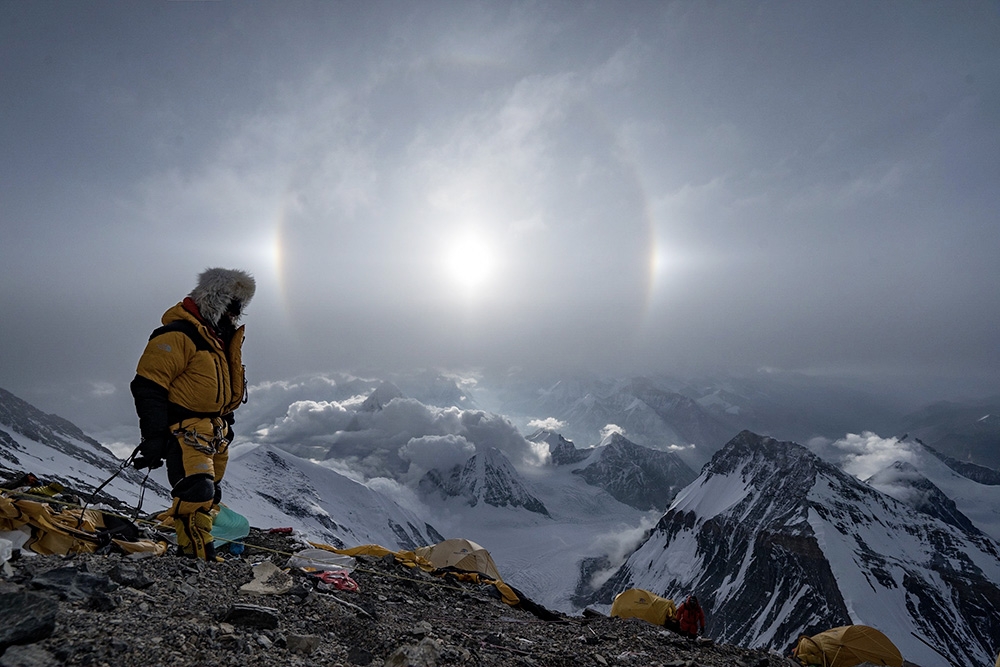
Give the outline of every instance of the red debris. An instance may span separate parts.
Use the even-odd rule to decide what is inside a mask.
[[[340,570],[334,571],[326,571],[311,573],[311,575],[326,584],[328,584],[340,590],[351,591],[356,592],[360,590],[358,583],[350,577],[347,571]]]

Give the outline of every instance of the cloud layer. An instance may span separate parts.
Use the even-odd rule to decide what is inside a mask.
[[[293,400],[283,415],[263,424],[238,440],[273,444],[319,459],[330,459],[337,468],[353,477],[368,479],[390,474],[400,481],[415,482],[431,468],[446,471],[487,448],[499,448],[517,467],[541,464],[548,449],[526,440],[513,424],[504,417],[479,410],[454,407],[443,408],[426,405],[415,399],[402,397],[394,398],[377,410],[369,411],[362,406],[367,395],[353,395],[342,401]],[[329,388],[330,392],[344,394],[358,388],[359,379],[342,377],[339,382],[334,378],[312,379],[305,386],[321,385]],[[302,384],[268,384],[264,391],[270,392],[273,402],[280,402],[278,395],[296,396],[303,388]],[[245,416],[251,420],[260,419],[262,412]]]

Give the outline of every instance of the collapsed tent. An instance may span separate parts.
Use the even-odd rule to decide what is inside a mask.
[[[113,544],[127,553],[146,552],[159,555],[166,551],[166,544],[140,538],[140,529],[127,519],[105,511],[72,507],[59,508],[47,503],[34,501],[24,498],[11,498],[5,493],[0,495],[0,534],[21,533],[23,538],[19,542],[22,547],[43,555],[79,553],[93,553]]]
[[[639,618],[655,625],[661,626],[676,618],[676,606],[672,600],[664,598],[642,589],[632,588],[618,594],[614,599],[610,613],[610,617],[631,618]]]
[[[804,665],[818,665],[822,667],[852,667],[866,662],[875,665],[894,667],[901,667],[903,662],[899,649],[881,632],[872,627],[861,625],[851,625],[834,628],[810,637],[801,636],[793,654]]]
[[[489,552],[484,548],[476,543],[466,539],[457,538],[443,541],[434,545],[421,547],[414,550],[416,555],[429,561],[436,569],[443,570],[450,568],[460,571],[477,573],[495,580],[502,580],[497,568]]]
[[[93,553],[113,546],[128,554],[163,555],[170,546],[165,539],[147,539],[138,525],[129,519],[111,512],[95,509],[87,509],[48,500],[41,502],[18,496],[16,491],[13,496],[0,492],[0,538],[5,537],[18,546],[42,555],[65,555],[75,553]],[[249,535],[249,523],[246,518],[222,504],[216,513],[212,532],[218,546],[236,542]]]

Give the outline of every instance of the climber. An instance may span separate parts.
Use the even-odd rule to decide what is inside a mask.
[[[691,595],[677,608],[677,620],[679,628],[681,634],[691,638],[695,638],[703,633],[706,621],[704,613],[695,595]]]
[[[154,469],[166,462],[168,480],[172,488],[173,504],[161,518],[173,521],[180,554],[215,561],[212,535],[212,511],[221,502],[221,483],[228,463],[228,448],[233,439],[233,413],[246,399],[245,370],[241,362],[244,327],[238,324],[256,289],[253,277],[244,271],[210,267],[199,275],[198,284],[184,300],[167,310],[161,320],[163,326],[153,331],[139,360],[136,374],[130,386],[139,420],[141,441],[133,455],[133,467]]]

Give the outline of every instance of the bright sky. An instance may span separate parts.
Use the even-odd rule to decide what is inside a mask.
[[[251,382],[327,370],[506,364],[582,368],[617,373],[755,367],[956,378],[978,390],[997,389],[1000,311],[1000,6],[995,2],[280,2],[33,2],[0,3],[0,290],[1,386],[50,411],[78,418],[72,407],[102,396],[131,411],[127,386],[148,333],[209,265],[248,269],[259,281],[248,315],[246,354]]]

